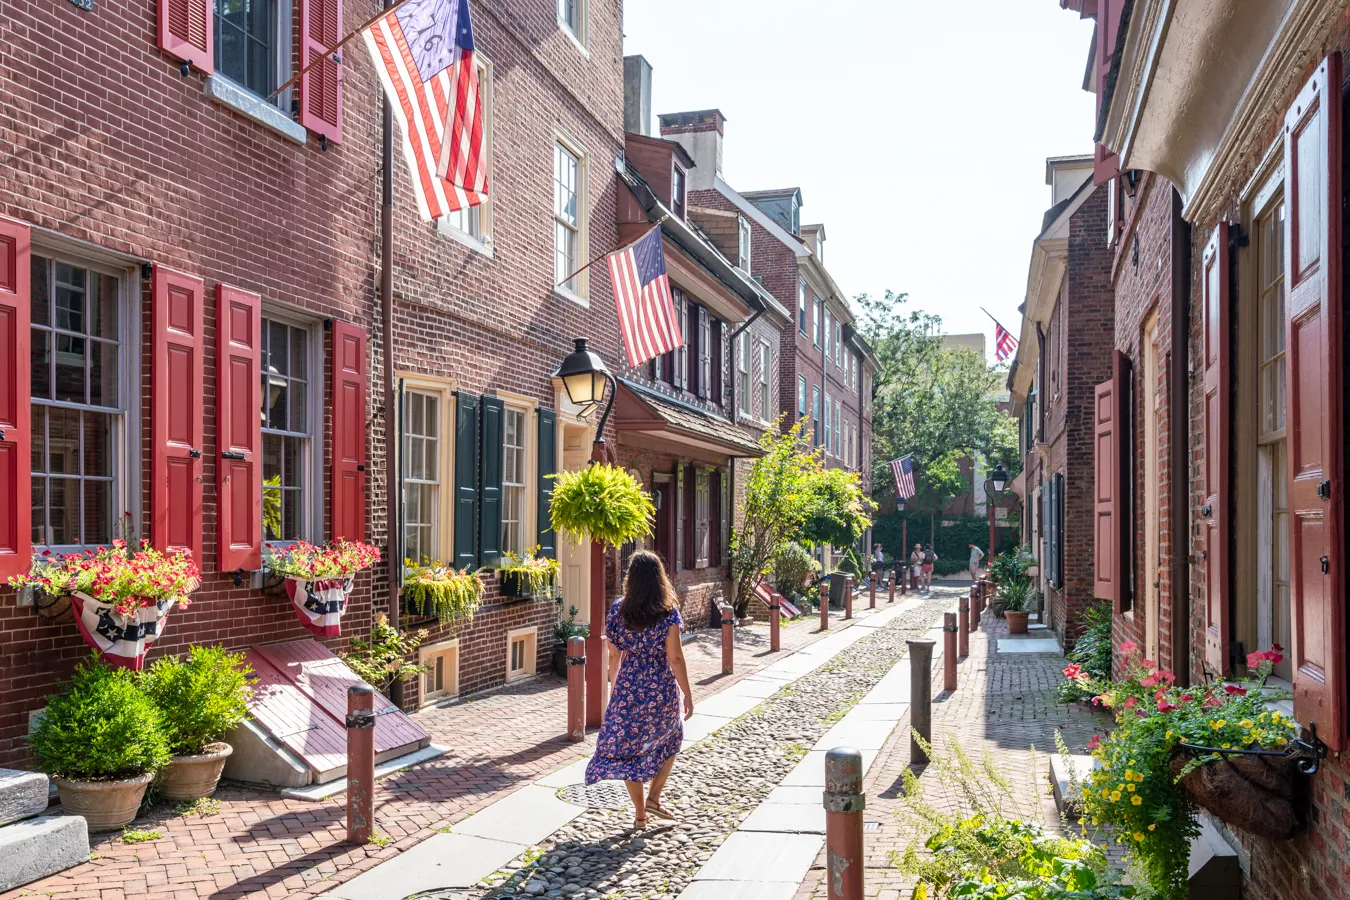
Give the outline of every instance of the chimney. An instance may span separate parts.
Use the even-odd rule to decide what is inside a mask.
[[[711,109],[659,115],[661,137],[678,141],[695,162],[695,168],[688,173],[688,190],[706,190],[714,187],[714,176],[720,176],[722,172],[723,142],[724,125],[726,120],[720,110]]]
[[[652,66],[642,55],[624,56],[624,132],[651,137],[651,100]]]

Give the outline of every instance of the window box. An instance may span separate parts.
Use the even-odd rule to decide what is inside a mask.
[[[502,570],[500,574],[500,593],[503,598],[528,599],[551,596],[556,582],[555,577],[550,577],[546,587],[532,587],[529,582],[528,577],[518,571],[508,571]]]

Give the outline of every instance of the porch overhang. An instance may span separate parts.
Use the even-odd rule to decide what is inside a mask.
[[[637,383],[619,378],[613,417],[620,440],[629,443],[635,438],[679,448],[734,457],[758,457],[764,454],[758,443],[731,422],[689,404],[683,403]]]

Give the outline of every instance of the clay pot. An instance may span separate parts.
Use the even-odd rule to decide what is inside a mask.
[[[1028,625],[1029,611],[1008,610],[1004,611],[1010,634],[1026,634],[1028,631]]]
[[[232,754],[232,746],[221,741],[207,745],[205,754],[172,756],[160,785],[160,794],[167,799],[192,801],[210,796],[215,790],[227,758]]]
[[[135,818],[147,788],[153,778],[153,772],[134,777],[113,781],[93,781],[54,779],[63,808],[67,813],[85,818],[89,832],[116,831],[131,823]]]

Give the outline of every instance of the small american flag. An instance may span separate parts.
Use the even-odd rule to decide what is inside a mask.
[[[1004,362],[1017,349],[1019,341],[995,319],[996,330],[995,335],[995,350],[997,362]]]
[[[402,130],[404,150],[419,211],[424,219],[435,220],[450,212],[482,204],[488,195],[485,143],[486,139],[468,0],[409,0],[377,20],[364,34],[394,114]]]
[[[609,255],[608,261],[619,321],[630,366],[635,367],[659,355],[679,348],[684,342],[674,307],[672,292],[664,260],[661,231],[658,224],[630,245]]]
[[[906,500],[910,499],[915,495],[916,491],[912,460],[912,455],[908,454],[889,463],[893,476],[896,492],[898,497]]]

